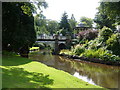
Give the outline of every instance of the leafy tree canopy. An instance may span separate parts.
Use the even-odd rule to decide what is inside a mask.
[[[83,16],[83,17],[80,18],[80,22],[84,24],[89,27],[92,27],[93,21],[91,18],[88,18]]]
[[[55,34],[59,29],[59,23],[56,21],[52,20],[48,20],[47,27],[48,32],[49,31],[51,35]]]
[[[113,24],[115,24],[115,20],[114,19],[110,19],[107,13],[105,13],[106,10],[105,3],[101,3],[99,7],[98,8],[98,13],[97,11],[96,15],[94,19],[94,21],[97,25],[97,29],[98,28],[102,29],[104,26],[108,27],[112,29],[115,29],[115,25]]]
[[[105,13],[108,17],[109,19],[114,20],[115,20],[117,24],[120,24],[120,1],[118,2],[101,2],[100,5],[101,6],[100,9],[100,11]],[[102,7],[104,7],[104,9],[101,8]]]
[[[29,47],[31,47],[35,41],[36,39],[36,34],[34,28],[34,19],[32,13],[34,13],[35,8],[33,7],[35,7],[32,3],[28,2],[3,2],[2,5],[2,30],[3,28],[2,33],[2,40],[3,38],[2,44],[3,50],[11,51],[19,53],[22,55],[24,53],[26,53],[27,55]]]

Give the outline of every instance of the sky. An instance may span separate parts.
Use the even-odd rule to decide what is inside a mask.
[[[43,14],[47,17],[45,18],[48,19],[60,21],[63,13],[65,12],[63,11],[67,12],[68,16],[68,20],[70,18],[73,13],[75,18],[78,22],[80,19],[80,17],[84,16],[90,18],[94,19],[92,18],[94,18],[97,11],[97,9],[96,9],[99,5],[99,0],[45,0],[48,4],[48,8],[43,10]]]

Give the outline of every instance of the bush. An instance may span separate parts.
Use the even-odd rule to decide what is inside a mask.
[[[102,60],[111,61],[120,61],[120,60],[119,56],[112,54],[112,51],[106,50],[106,48],[104,47],[102,48],[97,49],[99,50],[89,49],[84,51],[86,52],[84,52],[79,56],[82,56],[90,58],[97,58]]]
[[[116,61],[120,61],[120,51],[119,53],[120,47],[120,33],[118,33],[114,34],[112,30],[110,28],[104,27],[102,27],[104,28],[100,30],[99,35],[98,37],[93,40],[88,41],[87,39],[87,41],[84,39],[81,40],[81,43],[85,43],[86,44],[78,45],[74,48],[76,49],[73,49],[74,54],[77,55],[78,55],[90,58],[97,58],[103,60]],[[81,32],[80,36],[81,35],[85,35],[85,32]]]
[[[109,28],[105,26],[99,31],[99,37],[103,37],[104,41],[106,41],[113,33],[113,31]]]
[[[87,50],[86,48],[85,52],[83,52],[80,56],[92,58],[94,57],[93,54],[95,51],[96,50],[90,49]]]
[[[86,43],[85,47],[88,49],[95,49],[96,50],[104,46],[104,42],[103,44],[100,40],[100,38],[96,38],[95,40],[92,40],[87,43]]]
[[[79,38],[79,40],[88,40],[89,41],[95,39],[98,35],[98,31],[90,30],[85,30],[87,31],[83,31],[79,32],[78,36]]]
[[[74,54],[79,55],[85,51],[85,48],[84,47],[80,45],[76,45],[74,51],[73,49],[73,53],[76,53]]]
[[[13,52],[9,52],[4,50],[3,52],[2,50],[2,55],[13,56],[17,55],[17,53]]]
[[[114,34],[106,41],[107,49],[111,50],[113,53],[113,54],[118,55],[120,56],[120,50],[119,52],[120,48],[120,33],[115,33],[117,34]]]

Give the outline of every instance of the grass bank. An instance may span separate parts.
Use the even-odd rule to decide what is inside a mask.
[[[3,88],[102,88],[99,86],[92,85],[77,78],[71,75],[66,72],[49,67],[39,62],[30,60],[25,58],[23,58],[19,56],[3,56],[2,64],[3,64],[0,68],[2,68],[3,71],[2,72],[3,77],[2,78]]]

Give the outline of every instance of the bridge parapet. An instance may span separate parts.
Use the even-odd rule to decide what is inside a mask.
[[[55,39],[55,35],[53,36],[48,35],[46,36],[37,36],[37,39],[52,39],[50,40]],[[58,36],[58,39],[60,40],[64,39],[62,40],[66,39],[66,36]]]

